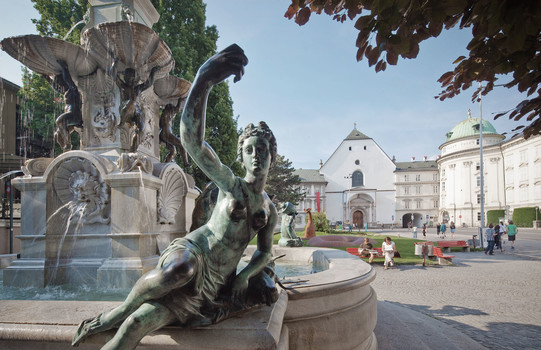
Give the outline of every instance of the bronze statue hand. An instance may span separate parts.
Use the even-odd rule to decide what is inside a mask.
[[[233,44],[210,58],[199,69],[197,78],[208,82],[212,85],[218,84],[230,76],[235,74],[234,82],[239,81],[244,73],[244,66],[249,62],[243,51],[238,45]]]
[[[234,299],[242,303],[244,303],[244,302],[246,298],[246,293],[249,285],[249,281],[240,274],[235,277],[235,278],[233,282],[231,293],[233,298]]]

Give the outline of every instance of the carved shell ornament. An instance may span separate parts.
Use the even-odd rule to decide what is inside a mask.
[[[167,171],[166,169],[163,179],[163,184],[158,194],[157,202],[158,208],[158,220],[160,224],[174,224],[177,211],[179,210],[183,203],[187,190],[184,177],[180,169],[174,169]]]
[[[108,187],[101,177],[99,172],[96,168],[89,160],[83,158],[75,157],[66,160],[60,164],[55,173],[53,180],[53,189],[63,205],[70,211],[70,221],[76,220],[84,224],[92,224],[99,223],[108,224],[110,219],[109,216],[109,192]]]
[[[94,27],[88,29],[83,34],[84,47],[92,56],[97,58],[101,67],[110,67],[113,57],[117,62],[117,71],[121,72],[128,68],[133,68],[142,81],[145,81],[153,67],[157,66],[161,68],[155,73],[155,80],[165,76],[170,72],[174,65],[174,61],[170,49],[154,30],[142,24],[125,21],[123,22],[107,22],[101,23]]]

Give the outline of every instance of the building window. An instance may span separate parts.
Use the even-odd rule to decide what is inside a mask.
[[[421,187],[420,186],[416,186],[416,194],[420,194],[421,192]]]
[[[445,182],[442,182],[441,186],[442,184],[442,191],[445,192]]]
[[[477,212],[477,221],[481,221],[481,212]]]
[[[445,177],[445,169],[443,169],[442,172],[442,177]]]
[[[476,170],[480,170],[480,162],[477,162],[476,165]]]
[[[519,155],[520,159],[521,164],[522,163],[527,161],[527,155],[526,150],[522,150],[524,151],[520,151]]]
[[[364,146],[364,150],[367,150],[367,146]]]
[[[355,159],[355,165],[359,165],[360,163],[361,162],[357,159],[356,161]]]
[[[409,201],[405,201],[404,203],[404,207],[405,209],[409,209],[410,207],[410,202]]]
[[[433,187],[433,193],[438,193],[438,187],[439,186],[435,185]]]
[[[416,201],[416,208],[419,209],[421,208],[421,201]]]
[[[481,194],[477,194],[477,204],[480,204],[481,202]]]
[[[363,186],[364,184],[363,173],[360,171],[355,171],[352,175],[352,187],[354,187]]]
[[[477,185],[478,187],[481,186],[481,177],[479,176],[477,176]]]
[[[409,187],[404,187],[404,194],[409,194]]]
[[[434,200],[433,204],[434,204],[433,208],[439,208],[439,201],[438,200]]]
[[[421,175],[419,174],[417,175],[416,176],[416,181],[421,181]]]
[[[480,144],[480,140],[478,139],[476,139],[476,145],[479,145]]]
[[[404,175],[404,180],[405,182],[409,182],[409,175]]]

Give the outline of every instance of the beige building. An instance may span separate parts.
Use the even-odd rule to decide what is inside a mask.
[[[396,222],[401,227],[406,227],[410,221],[413,226],[421,227],[424,222],[430,226],[434,224],[438,221],[439,203],[439,174],[437,162],[428,160],[426,158],[422,161],[415,161],[413,158],[411,162],[396,162],[395,178],[396,198]]]
[[[301,187],[301,191],[305,193],[305,198],[297,206],[298,214],[296,218],[296,227],[300,226],[304,227],[306,214],[305,214],[304,210],[310,208],[312,212],[317,212],[319,207],[319,211],[324,211],[327,206],[326,199],[326,192],[327,182],[322,174],[320,174],[318,170],[310,169],[296,169],[294,174],[299,176],[302,182]]]

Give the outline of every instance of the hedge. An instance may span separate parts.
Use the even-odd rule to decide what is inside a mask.
[[[523,208],[518,208],[514,209],[512,219],[515,225],[519,227],[532,227],[534,221],[536,217],[536,207],[525,207]],[[541,218],[541,214],[540,216],[538,212],[538,218]]]
[[[503,210],[493,210],[487,211],[487,226],[489,223],[493,223],[495,225],[499,222],[500,218],[504,218],[505,216],[505,210],[501,209]]]

